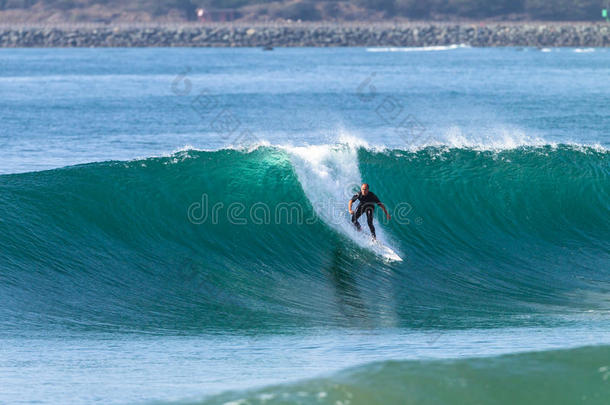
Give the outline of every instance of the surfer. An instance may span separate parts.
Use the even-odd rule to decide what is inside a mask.
[[[369,191],[369,186],[367,183],[363,183],[361,187],[361,191],[353,196],[349,201],[348,208],[349,213],[352,215],[351,221],[355,226],[358,231],[361,231],[361,227],[357,219],[364,213],[366,213],[367,221],[373,240],[376,240],[375,228],[373,224],[373,216],[375,205],[376,204],[380,206],[384,212],[388,220],[391,218],[385,206],[373,192]],[[359,199],[359,204],[355,211],[352,210],[352,203]]]

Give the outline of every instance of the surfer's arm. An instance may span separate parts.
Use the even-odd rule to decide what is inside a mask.
[[[378,202],[377,204],[379,205],[384,212],[388,220],[392,219],[391,218],[391,217],[387,210],[385,206],[382,202]]]
[[[353,202],[357,200],[359,198],[359,194],[355,194],[349,201],[348,206],[348,211],[352,216],[354,213],[353,209],[352,211],[352,206]]]

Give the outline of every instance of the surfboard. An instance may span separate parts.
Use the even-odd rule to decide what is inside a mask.
[[[374,251],[378,254],[387,259],[391,261],[402,261],[402,259],[394,250],[380,242],[378,240],[374,241],[371,241]]]
[[[355,237],[359,239],[364,242],[365,246],[375,253],[377,255],[382,257],[387,260],[392,261],[403,261],[401,257],[390,247],[386,245],[379,240],[372,239],[372,237],[368,231],[357,231],[354,226],[352,230],[355,235]]]

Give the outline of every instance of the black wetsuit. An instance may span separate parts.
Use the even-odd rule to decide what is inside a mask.
[[[359,231],[361,227],[357,219],[364,213],[366,213],[367,219],[367,223],[372,234],[373,238],[376,238],[375,228],[373,224],[373,216],[375,205],[380,203],[379,198],[373,193],[370,190],[365,196],[360,192],[354,195],[351,199],[352,203],[359,199],[359,204],[357,208],[352,216],[352,222],[356,227]]]

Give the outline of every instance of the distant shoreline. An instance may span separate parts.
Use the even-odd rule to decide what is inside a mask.
[[[538,22],[511,23],[438,23],[414,22],[410,23],[236,23],[190,24],[124,24],[108,25],[104,24],[52,25],[0,24],[0,48],[27,47],[256,47],[407,47],[465,45],[476,47],[497,47],[512,46],[535,47],[610,47],[610,23],[580,23]]]

